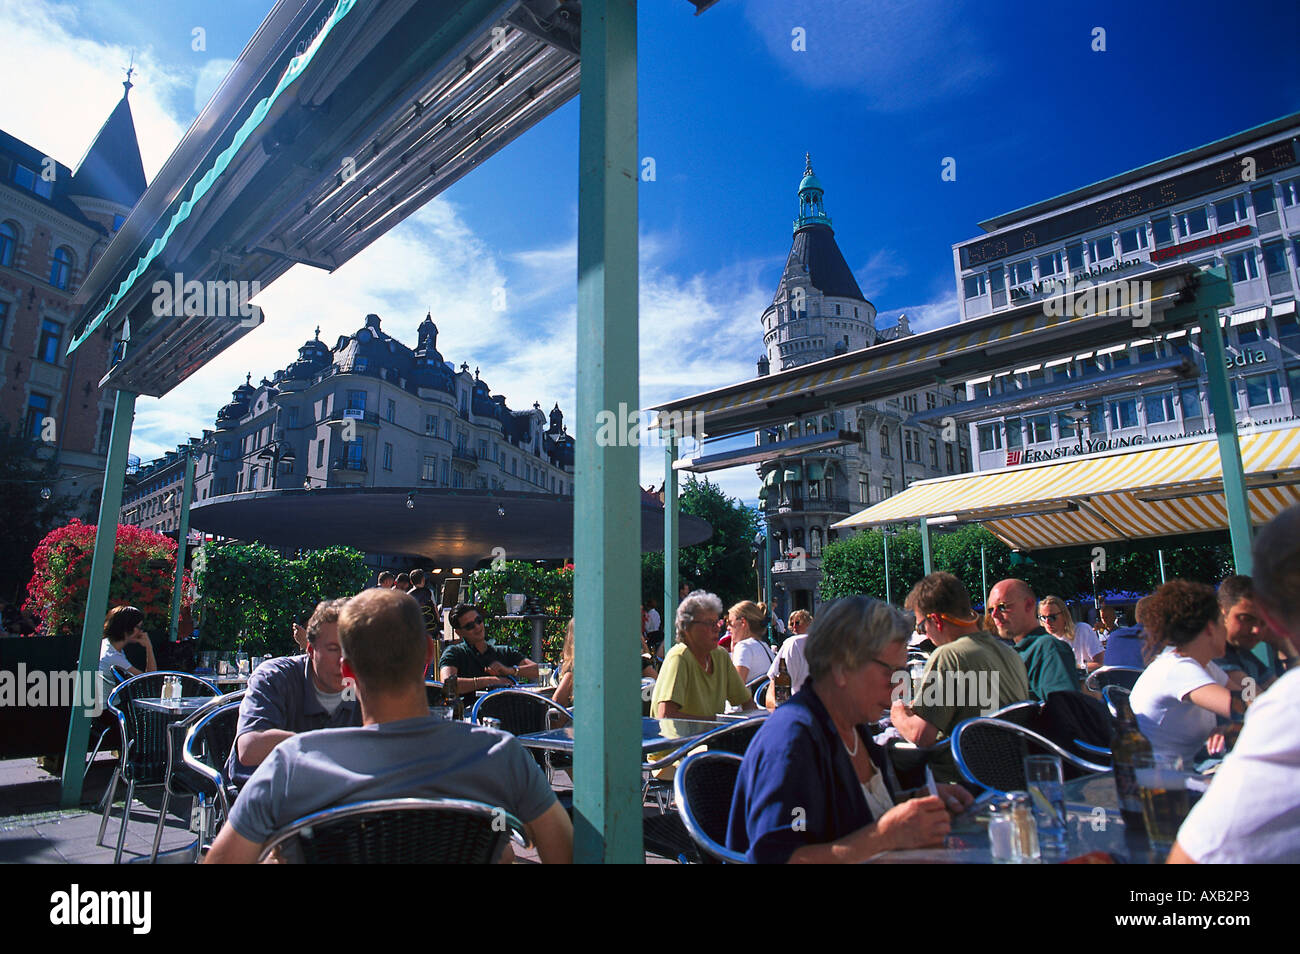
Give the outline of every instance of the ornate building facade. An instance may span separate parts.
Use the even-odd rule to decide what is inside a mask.
[[[830,524],[902,490],[912,481],[970,470],[970,440],[962,428],[953,440],[944,440],[939,427],[907,423],[912,414],[964,399],[964,385],[952,387],[930,386],[890,400],[828,410],[759,434],[760,443],[837,430],[857,432],[859,441],[759,466],[760,496],[770,536],[778,553],[772,567],[776,609],[784,616],[795,608],[816,609],[822,547],[837,537]],[[865,298],[838,245],[824,203],[824,190],[808,159],[798,191],[799,207],[790,251],[772,302],[762,315],[766,355],[757,362],[760,377],[912,334],[905,314],[893,325],[877,328],[875,306]]]
[[[127,80],[123,96],[98,133],[75,171],[30,145],[0,130],[0,419],[37,441],[37,457],[54,461],[59,472],[52,488],[56,494],[75,499],[74,513],[95,520],[112,420],[111,394],[101,392],[98,383],[108,369],[110,354],[106,336],[93,338],[71,356],[65,354],[76,313],[75,293],[146,187],[128,95],[132,84]]]

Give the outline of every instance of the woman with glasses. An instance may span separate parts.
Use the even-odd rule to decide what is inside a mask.
[[[938,794],[904,800],[882,748],[874,743],[866,726],[888,712],[896,684],[906,677],[907,641],[912,628],[904,615],[880,601],[861,596],[839,600],[819,612],[804,646],[810,679],[789,702],[777,708],[749,746],[741,766],[728,825],[727,846],[756,863],[857,863],[884,851],[941,845],[950,828],[949,815],[963,811],[973,800],[959,785],[937,785]]]
[[[742,682],[747,684],[752,678],[767,672],[775,656],[766,639],[766,616],[753,601],[743,601],[732,606],[728,612],[727,620],[731,635],[731,659]]]
[[[1104,657],[1103,648],[1095,630],[1085,622],[1076,623],[1064,601],[1056,596],[1047,596],[1040,603],[1038,609],[1038,619],[1045,629],[1053,636],[1070,645],[1079,668],[1090,672],[1102,666]]]
[[[715,594],[694,590],[678,604],[675,619],[677,642],[665,656],[652,697],[651,712],[655,718],[693,718],[710,720],[723,711],[727,703],[749,710],[756,708],[751,695],[740,678],[727,652],[716,643],[725,618],[722,602]]]

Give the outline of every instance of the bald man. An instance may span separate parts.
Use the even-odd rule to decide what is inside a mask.
[[[1000,638],[1013,644],[1027,669],[1030,693],[1040,701],[1046,700],[1049,693],[1056,691],[1080,691],[1073,651],[1067,643],[1050,635],[1039,623],[1037,616],[1038,600],[1032,588],[1025,581],[1013,578],[1000,581],[990,591],[986,611]]]

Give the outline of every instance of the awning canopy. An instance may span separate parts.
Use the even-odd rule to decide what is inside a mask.
[[[824,478],[825,466],[822,462],[810,462],[808,466],[808,479],[811,481],[818,481]]]
[[[1070,459],[917,482],[904,491],[834,525],[836,529],[861,528],[922,519],[981,523],[1011,547],[1028,550],[1196,533],[1228,527],[1217,439],[1211,437],[1148,445]],[[1254,429],[1239,435],[1252,521],[1260,525],[1300,499],[1300,425],[1291,423]]]
[[[797,463],[792,465],[788,465],[784,473],[783,482],[790,483],[802,480],[802,466]]]

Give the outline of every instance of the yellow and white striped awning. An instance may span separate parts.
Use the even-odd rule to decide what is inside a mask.
[[[1034,549],[1197,533],[1228,527],[1217,440],[1210,437],[1134,448],[1070,459],[918,482],[902,492],[834,525],[836,529],[867,527],[926,518],[946,518],[981,523],[1014,549]],[[1252,521],[1260,525],[1300,499],[1300,424],[1256,428],[1239,435]]]

